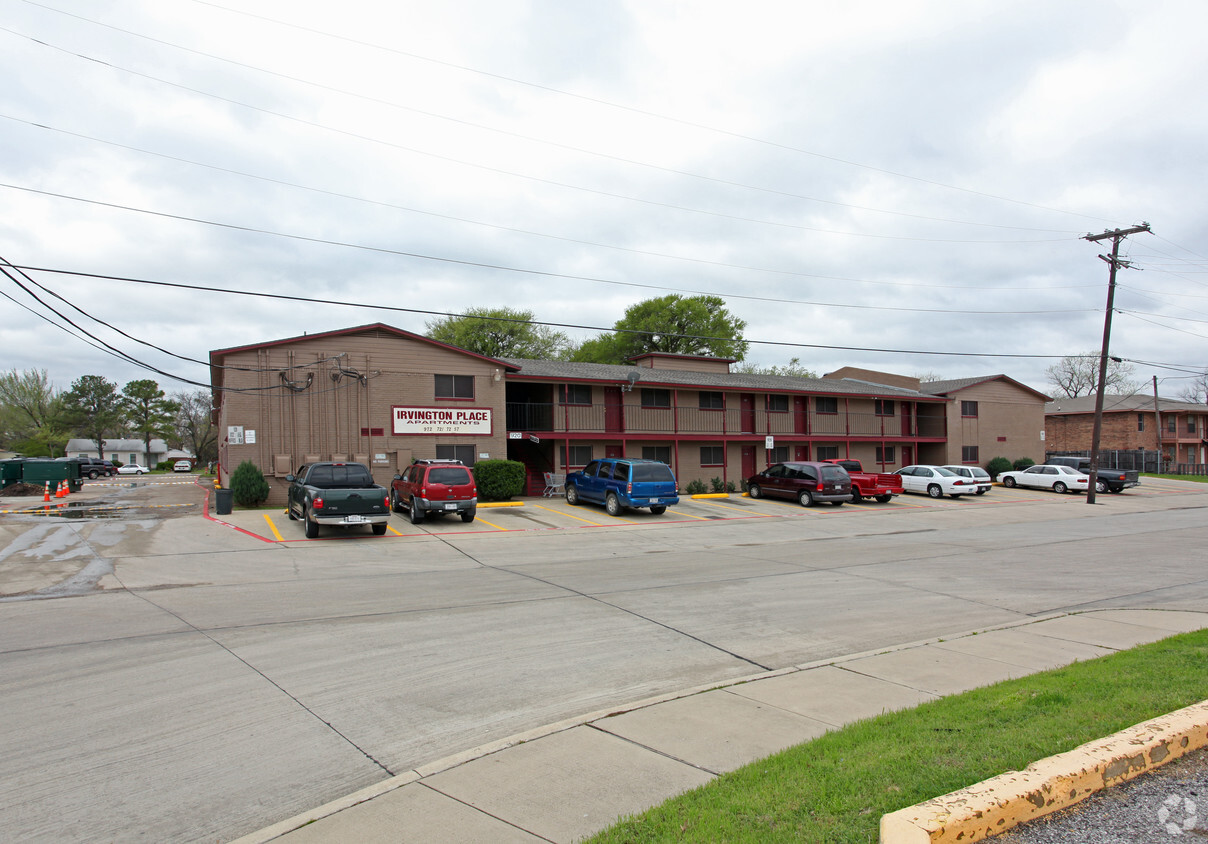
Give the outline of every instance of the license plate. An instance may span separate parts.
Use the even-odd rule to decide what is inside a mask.
[[[362,522],[365,518],[361,515],[353,514],[345,517],[345,521],[349,523],[358,523]]]
[[[658,498],[650,498],[649,500],[651,504],[658,504],[660,503],[660,499]]]
[[[453,511],[457,509],[456,503],[446,503],[443,508],[447,511]]]

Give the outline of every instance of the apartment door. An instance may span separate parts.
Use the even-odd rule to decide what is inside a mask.
[[[809,444],[799,445],[795,447],[795,451],[794,460],[801,462],[805,462],[810,460],[809,453]]]
[[[755,398],[753,394],[744,393],[740,395],[740,420],[742,433],[755,433]]]
[[[794,432],[798,434],[808,434],[808,401],[807,397],[801,396],[794,396]]]
[[[743,446],[741,450],[742,479],[750,478],[758,472],[756,462],[756,448],[753,446]]]
[[[624,431],[624,418],[623,395],[619,387],[606,387],[604,391],[605,405],[605,431],[612,433],[619,433]]]

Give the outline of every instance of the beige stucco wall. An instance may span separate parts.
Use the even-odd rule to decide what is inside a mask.
[[[961,463],[963,445],[979,446],[978,464],[984,466],[994,457],[1005,457],[1011,460],[1027,457],[1038,463],[1044,460],[1045,442],[1041,439],[1045,424],[1045,399],[1005,380],[991,380],[951,393],[952,402],[947,406],[948,440],[943,452],[947,463]],[[978,415],[975,419],[961,416],[961,401],[978,401]]]

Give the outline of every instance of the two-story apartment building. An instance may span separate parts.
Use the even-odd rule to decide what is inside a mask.
[[[673,467],[682,485],[694,480],[735,483],[777,461],[855,457],[871,468],[890,470],[915,462],[960,462],[963,447],[948,442],[954,399],[919,388],[918,380],[864,370],[843,370],[818,379],[730,373],[731,360],[649,353],[622,365],[489,358],[380,323],[214,351],[211,362],[222,480],[244,459],[254,461],[270,481],[273,502],[284,499],[285,477],[303,463],[318,460],[351,460],[368,464],[381,484],[418,457],[449,457],[470,463],[491,457],[522,461],[528,469],[531,490],[540,490],[543,472],[569,472],[600,456],[635,456],[663,460]]]
[[[1200,465],[1208,463],[1208,405],[1156,398],[1151,394],[1105,395],[1099,447],[1105,450],[1160,450],[1165,465],[1183,464]],[[1096,397],[1090,396],[1056,399],[1045,406],[1049,451],[1085,451],[1091,448]]]

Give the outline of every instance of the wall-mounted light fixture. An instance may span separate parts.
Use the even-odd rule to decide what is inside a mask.
[[[494,369],[493,378],[496,382],[500,381],[502,376],[499,368]]]

